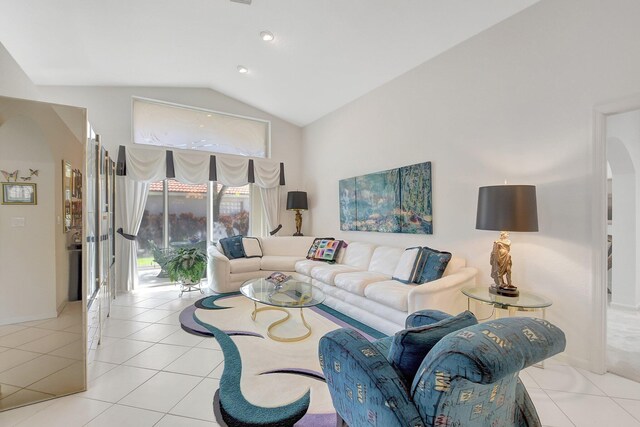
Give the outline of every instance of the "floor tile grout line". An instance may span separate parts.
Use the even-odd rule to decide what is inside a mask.
[[[632,418],[640,422],[640,417],[637,417],[623,406],[617,401],[617,399],[621,399],[623,398],[611,398],[614,402],[617,405],[630,415]],[[628,399],[622,399],[624,400],[638,401],[639,400]]]
[[[549,399],[553,404],[567,419],[574,427],[576,427],[576,425],[572,420],[570,416],[566,413],[565,412],[555,400],[549,395],[545,389],[542,389],[543,392]]]

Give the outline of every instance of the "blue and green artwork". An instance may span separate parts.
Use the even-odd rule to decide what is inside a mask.
[[[417,164],[342,180],[339,183],[339,198],[341,231],[371,231],[395,233],[432,234],[431,162]]]

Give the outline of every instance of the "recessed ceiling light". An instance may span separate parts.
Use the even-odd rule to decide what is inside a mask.
[[[245,74],[249,72],[248,68],[244,66],[240,65],[238,65],[237,68],[238,72],[242,74]]]
[[[270,32],[265,30],[260,33],[260,35],[263,41],[267,41],[268,42],[273,41],[275,37],[274,37],[273,33]]]

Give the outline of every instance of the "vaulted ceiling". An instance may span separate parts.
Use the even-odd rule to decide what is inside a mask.
[[[255,0],[249,5],[223,0],[1,0],[0,41],[37,85],[160,86],[211,88],[299,125],[306,125],[531,5],[538,0]],[[258,34],[264,30],[272,32],[276,39],[271,42],[264,42]],[[246,66],[250,72],[241,75],[237,70],[238,65]]]

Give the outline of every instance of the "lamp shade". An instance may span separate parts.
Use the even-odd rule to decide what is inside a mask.
[[[537,203],[535,186],[529,185],[500,185],[498,186],[487,186],[479,188],[476,224],[476,229],[502,231],[527,232],[538,231]]]
[[[298,191],[289,191],[287,197],[287,205],[286,210],[308,210],[307,194],[306,192]]]

